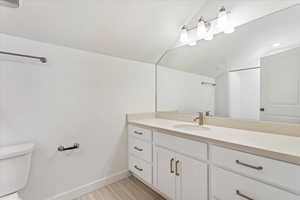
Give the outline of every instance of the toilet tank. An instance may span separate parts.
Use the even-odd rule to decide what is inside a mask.
[[[31,156],[34,148],[34,144],[30,143],[15,145],[10,146],[0,147],[0,197],[17,192],[21,189],[24,188],[27,182],[29,174],[31,163]]]

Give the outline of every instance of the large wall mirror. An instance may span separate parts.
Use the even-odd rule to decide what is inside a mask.
[[[185,45],[169,50],[157,65],[157,112],[171,112],[194,113],[200,111],[210,111],[211,116],[217,116],[251,120],[257,120],[296,123],[300,123],[300,8],[300,4],[286,9],[281,10],[237,27],[233,34],[217,34],[214,39],[209,41],[201,40],[194,46]]]

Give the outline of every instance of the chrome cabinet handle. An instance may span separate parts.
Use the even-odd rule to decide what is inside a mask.
[[[236,160],[236,163],[243,166],[257,170],[263,170],[263,167],[261,166],[257,166],[259,167],[251,165],[241,162],[238,160]]]
[[[170,161],[170,173],[173,174],[174,173],[173,164],[175,160],[173,157]]]
[[[142,151],[144,150],[140,148],[139,148],[136,146],[135,145],[134,149],[141,152]]]
[[[135,134],[139,135],[143,135],[143,132],[134,131]]]
[[[135,166],[133,167],[139,171],[143,171],[143,169],[138,167],[136,164]]]
[[[175,174],[176,176],[180,176],[179,172],[178,171],[178,165],[180,162],[181,161],[177,160],[175,165],[175,169],[176,173]]]
[[[241,197],[248,200],[254,200],[254,199],[247,196],[243,194],[238,190],[236,190],[236,194]]]

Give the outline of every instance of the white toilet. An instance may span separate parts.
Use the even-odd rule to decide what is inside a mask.
[[[29,173],[31,164],[31,156],[34,148],[34,144],[30,143],[26,143],[28,144],[15,145],[3,147],[0,147],[0,200],[21,200],[17,192],[23,188],[24,188],[27,183]]]

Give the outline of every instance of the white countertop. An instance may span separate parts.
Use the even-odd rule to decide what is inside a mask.
[[[159,130],[168,131],[175,134],[180,137],[185,137],[191,139],[198,139],[202,141],[206,141],[210,143],[217,144],[231,148],[242,150],[259,155],[300,165],[300,137],[287,136],[275,134],[259,132],[237,129],[205,125],[203,126],[209,128],[209,130],[200,130],[194,131],[173,127],[180,124],[194,125],[193,123],[155,118],[149,119],[128,120],[128,123],[145,126],[151,128]]]

